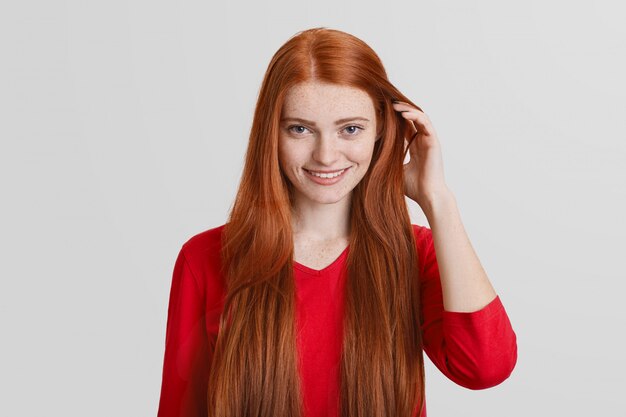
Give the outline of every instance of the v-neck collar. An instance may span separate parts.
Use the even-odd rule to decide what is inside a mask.
[[[294,260],[293,262],[293,266],[302,272],[309,275],[316,276],[324,275],[329,273],[333,271],[341,264],[342,264],[348,253],[349,249],[349,244],[336,259],[331,263],[322,269],[318,270],[309,267],[298,262]]]

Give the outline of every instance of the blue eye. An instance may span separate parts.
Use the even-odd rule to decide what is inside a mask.
[[[355,135],[359,132],[357,131],[359,130],[363,130],[363,128],[359,126],[355,125],[350,125],[352,126],[348,126],[344,129],[353,128],[359,129],[352,132],[354,133],[349,134],[351,135]]]
[[[307,130],[309,129],[301,125],[292,125],[287,128],[288,132],[292,132],[298,135],[306,133],[302,130],[297,131],[293,129],[302,129]],[[348,131],[348,135],[350,136],[354,136],[358,134],[360,130],[364,130],[361,126],[355,125],[350,125],[343,129],[346,130],[352,128],[356,130]]]
[[[287,130],[290,131],[292,131],[293,128],[300,128],[307,129],[303,126],[299,125],[291,125],[293,126],[289,126]],[[301,133],[305,133],[303,132],[293,132],[299,134]]]

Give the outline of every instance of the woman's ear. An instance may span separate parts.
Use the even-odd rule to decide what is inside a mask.
[[[382,138],[383,134],[383,129],[381,128],[377,128],[376,135],[376,137],[375,142]]]

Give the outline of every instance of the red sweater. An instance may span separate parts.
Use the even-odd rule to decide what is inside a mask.
[[[208,377],[224,299],[224,282],[219,273],[222,225],[193,236],[183,244],[175,263],[169,299],[162,380],[158,417],[203,417],[207,415],[206,394]],[[474,312],[451,312],[444,310],[438,266],[435,254],[431,230],[425,226],[413,225],[420,257],[423,322],[422,326],[424,351],[436,367],[453,382],[470,389],[485,389],[499,384],[511,374],[517,359],[516,337],[506,312],[498,296],[482,309]],[[338,415],[339,375],[343,292],[346,275],[344,267],[349,247],[332,263],[322,270],[315,270],[294,261],[294,274],[296,282],[297,344],[301,367],[301,374],[306,417],[334,417]],[[422,417],[427,417],[425,408]]]

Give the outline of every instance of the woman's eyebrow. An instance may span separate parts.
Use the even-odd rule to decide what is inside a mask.
[[[369,119],[363,117],[357,116],[353,117],[351,117],[339,119],[340,120],[335,121],[335,124],[338,125],[345,122],[359,120],[369,122]],[[282,118],[281,121],[294,121],[309,124],[315,126],[315,122],[300,118],[294,117],[285,117],[287,118]]]

